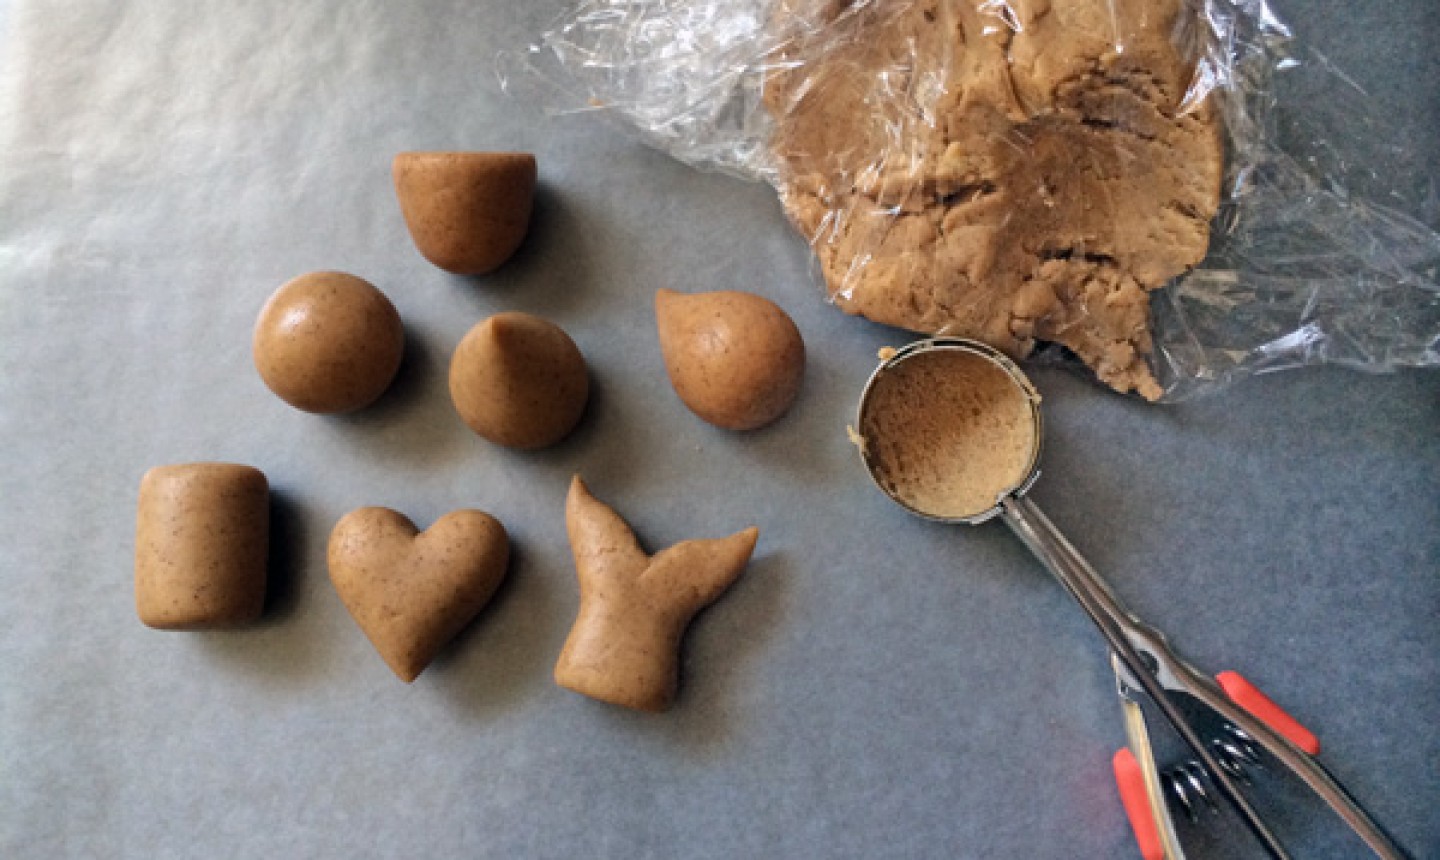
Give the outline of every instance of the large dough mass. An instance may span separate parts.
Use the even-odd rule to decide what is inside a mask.
[[[1074,351],[1111,387],[1156,399],[1162,392],[1146,360],[1152,350],[1147,294],[1199,263],[1206,253],[1222,173],[1222,145],[1215,111],[1195,80],[1199,24],[1178,0],[921,0],[905,3],[850,4],[833,0],[783,0],[781,15],[819,25],[798,34],[766,84],[766,103],[777,121],[775,144],[782,200],[792,220],[813,242],[833,298],[845,311],[913,331],[974,337],[1023,358],[1041,341],[1059,342]]]

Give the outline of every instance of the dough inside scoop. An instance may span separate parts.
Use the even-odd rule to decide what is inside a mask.
[[[871,473],[890,496],[912,510],[933,517],[951,519],[975,517],[998,505],[1001,497],[1019,488],[1029,477],[1037,459],[1039,442],[1034,396],[995,361],[966,349],[940,348],[909,355],[877,376],[867,397],[860,421],[859,435]]]
[[[766,83],[765,101],[776,121],[774,143],[781,199],[792,221],[812,241],[834,301],[847,312],[918,332],[976,338],[1022,359],[1041,341],[1059,342],[1074,351],[1111,387],[1156,400],[1162,392],[1147,362],[1152,349],[1148,294],[1199,263],[1207,252],[1210,221],[1218,206],[1223,149],[1216,112],[1207,99],[1192,96],[1199,25],[1179,0],[924,0],[855,4],[831,0],[782,0],[775,21],[805,21]]]

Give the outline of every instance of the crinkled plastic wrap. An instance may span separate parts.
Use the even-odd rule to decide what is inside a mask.
[[[1335,362],[1375,371],[1440,364],[1440,241],[1433,204],[1408,185],[1384,182],[1384,165],[1404,156],[1357,88],[1316,54],[1304,70],[1329,76],[1326,108],[1299,125],[1278,109],[1277,79],[1300,66],[1290,32],[1262,0],[585,0],[523,56],[503,58],[506,88],[544,84],[543,99],[558,107],[588,107],[617,114],[651,143],[690,164],[769,182],[815,252],[832,300],[846,311],[914,331],[979,337],[1021,358],[1033,353],[1077,355],[1112,387],[1154,399],[1181,399],[1246,375],[1305,364]]]

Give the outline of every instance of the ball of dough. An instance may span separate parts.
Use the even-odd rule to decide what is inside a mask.
[[[265,384],[280,398],[298,409],[314,413],[336,413],[357,410],[374,402],[390,385],[401,363],[404,345],[403,324],[394,306],[381,291],[363,279],[342,272],[307,273],[286,283],[271,296],[259,315],[253,335],[253,361]]]
[[[774,421],[790,407],[798,393],[805,366],[805,348],[799,330],[783,310],[763,297],[735,290],[688,295],[660,289],[655,297],[660,344],[670,381],[683,403],[701,419],[720,427],[737,430],[755,429]]]
[[[492,442],[509,447],[527,449],[545,448],[562,440],[579,421],[588,398],[589,384],[585,360],[576,345],[562,329],[542,318],[519,312],[507,312],[495,315],[475,326],[462,340],[452,358],[449,379],[450,392],[457,412],[473,431]]]

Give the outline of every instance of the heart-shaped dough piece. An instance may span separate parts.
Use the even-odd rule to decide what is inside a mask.
[[[345,515],[333,529],[328,545],[327,560],[331,581],[350,614],[394,673],[406,683],[413,681],[440,651],[488,602],[505,575],[509,557],[508,535],[499,521],[480,510],[453,510],[421,533],[406,516],[387,508],[365,507]]]

